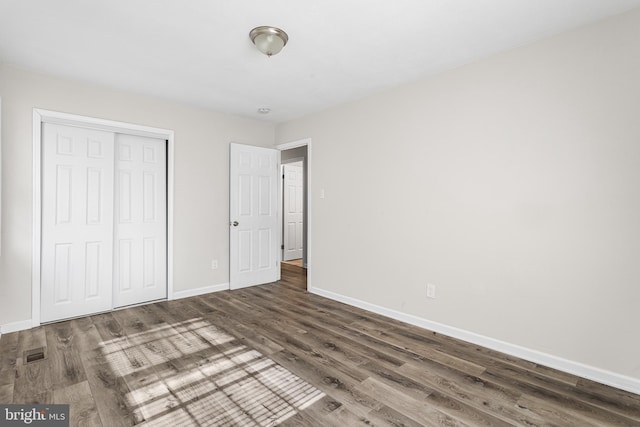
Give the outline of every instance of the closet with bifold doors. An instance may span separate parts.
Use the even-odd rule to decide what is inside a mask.
[[[49,322],[107,311],[120,307],[167,298],[167,140],[60,124],[42,123],[41,206],[41,252],[40,269],[41,322]]]

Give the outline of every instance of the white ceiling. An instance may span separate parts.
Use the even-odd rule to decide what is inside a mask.
[[[92,82],[137,93],[157,96],[232,114],[281,122],[370,94],[411,80],[458,66],[500,51],[640,6],[639,0],[225,0],[0,0],[0,61],[43,72]],[[281,27],[290,35],[289,43],[279,55],[268,58],[255,49],[248,37],[249,30],[262,24]],[[273,111],[267,116],[257,114],[258,107],[269,107]]]

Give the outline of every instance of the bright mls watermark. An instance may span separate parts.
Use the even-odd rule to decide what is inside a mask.
[[[17,426],[65,427],[69,427],[69,404],[53,404],[49,405],[33,404],[0,404],[0,426],[4,427]]]

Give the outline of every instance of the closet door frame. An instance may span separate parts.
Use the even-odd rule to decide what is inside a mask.
[[[42,123],[50,123],[75,126],[91,129],[162,139],[167,141],[167,283],[167,299],[173,299],[173,184],[174,172],[173,168],[174,134],[173,130],[164,129],[96,118],[33,108],[33,220],[32,227],[33,231],[32,250],[32,327],[41,326],[41,295],[40,291],[41,281],[41,256],[42,188],[41,184],[42,160]]]

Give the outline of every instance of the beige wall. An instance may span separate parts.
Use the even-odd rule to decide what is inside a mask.
[[[640,11],[635,11],[403,86],[372,97],[277,126],[277,143],[307,138],[313,139],[312,181],[311,286],[334,293],[628,377],[640,379],[640,309],[640,35]],[[437,285],[437,299],[426,300],[426,283]],[[320,190],[325,189],[326,199],[319,199]]]
[[[34,107],[44,109],[175,130],[174,233],[174,291],[180,291],[228,283],[228,181],[229,145],[231,141],[269,146],[274,144],[274,125],[266,123],[239,118],[161,100],[119,92],[88,84],[49,77],[0,64],[0,96],[2,100],[2,252],[0,258],[0,325],[31,319],[32,203],[32,116]],[[219,270],[211,270],[211,259],[219,259]]]

